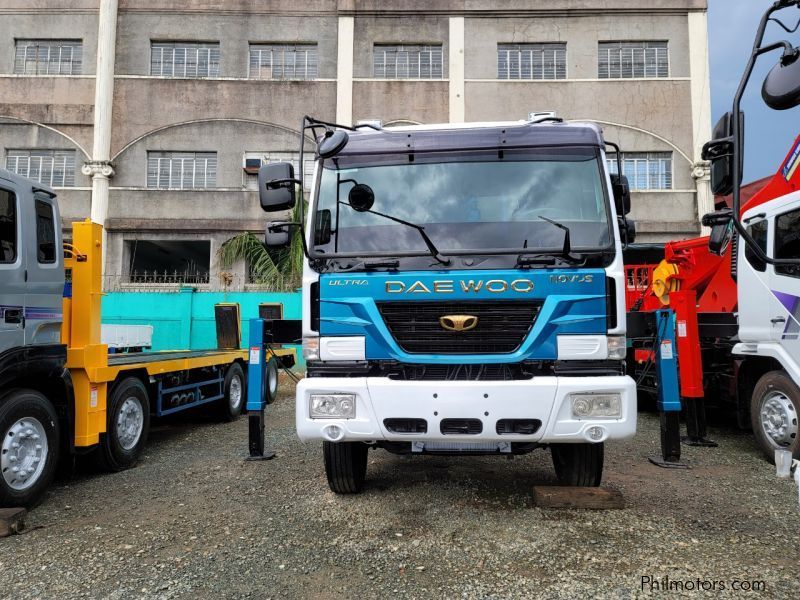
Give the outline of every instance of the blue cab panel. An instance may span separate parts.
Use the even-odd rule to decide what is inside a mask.
[[[406,363],[427,364],[474,364],[511,363],[526,360],[555,360],[557,356],[557,335],[605,334],[607,330],[607,314],[605,270],[600,269],[410,271],[343,274],[325,274],[320,277],[320,335],[325,336],[364,336],[366,340],[366,359],[371,360],[395,360]],[[430,354],[404,352],[387,327],[379,309],[379,303],[442,302],[443,314],[447,314],[449,302],[487,301],[504,302],[526,300],[542,305],[533,326],[515,350],[504,353],[458,354]]]

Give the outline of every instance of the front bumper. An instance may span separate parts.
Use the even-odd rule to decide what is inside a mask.
[[[586,430],[593,426],[602,426],[603,438],[594,441],[627,438],[636,432],[637,407],[635,382],[628,376],[567,377],[548,376],[517,381],[402,381],[379,377],[349,378],[305,378],[298,384],[296,399],[296,424],[299,437],[304,441],[326,439],[323,429],[336,424],[344,435],[336,441],[455,442],[511,442],[574,443],[590,441]],[[621,418],[574,418],[568,394],[578,392],[619,393],[621,397]],[[313,394],[343,393],[356,395],[356,417],[351,419],[309,418],[309,395]],[[534,434],[497,434],[497,421],[502,419],[535,419],[541,421],[541,426]],[[476,434],[442,434],[440,426],[442,419],[479,419],[483,430]],[[427,433],[393,433],[384,426],[384,419],[424,419],[427,423]]]

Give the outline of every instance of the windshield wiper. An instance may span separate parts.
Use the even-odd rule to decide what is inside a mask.
[[[400,262],[398,259],[386,259],[388,260],[372,261],[365,261],[363,264],[363,268],[366,270],[372,270],[381,269],[394,270],[398,269]]]
[[[431,256],[439,263],[446,266],[451,264],[451,260],[443,256],[425,231],[423,226],[383,213],[369,209],[363,209],[358,212],[364,212],[382,217],[417,230],[425,243]],[[340,201],[339,203],[350,207],[350,204]]]
[[[564,239],[560,257],[566,261],[573,264],[578,264],[586,260],[582,257],[578,256],[573,256],[571,253],[570,229],[565,225],[549,218],[540,215],[537,217],[555,226],[564,231]]]

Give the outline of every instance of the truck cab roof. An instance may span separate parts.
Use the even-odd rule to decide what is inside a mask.
[[[363,128],[349,134],[349,142],[337,156],[456,150],[504,149],[563,146],[587,146],[604,147],[605,143],[602,131],[597,124],[588,122],[563,123],[559,122],[515,122],[415,125],[381,129]]]

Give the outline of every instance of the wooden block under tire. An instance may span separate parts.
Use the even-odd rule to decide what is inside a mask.
[[[621,509],[625,507],[624,498],[619,491],[595,487],[542,486],[533,486],[533,495],[535,506],[543,508],[596,509]]]
[[[13,534],[20,533],[25,527],[25,522],[26,510],[23,508],[0,508],[0,538],[8,537]]]

